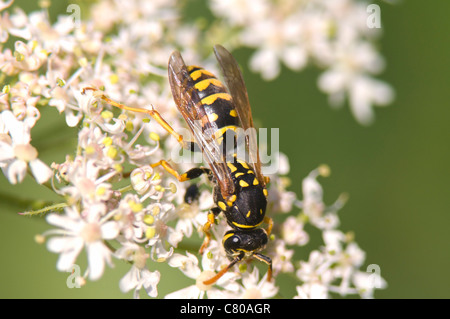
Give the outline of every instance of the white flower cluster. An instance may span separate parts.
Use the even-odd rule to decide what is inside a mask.
[[[29,171],[38,183],[45,185],[64,198],[63,202],[38,210],[47,213],[46,222],[57,227],[35,237],[38,242],[46,242],[48,250],[59,254],[57,270],[70,271],[81,252],[85,251],[88,258],[87,270],[76,280],[81,284],[101,278],[107,265],[112,267],[114,259],[126,261],[131,268],[118,284],[123,292],[133,291],[138,298],[142,289],[151,297],[157,297],[162,273],[151,268],[155,262],[165,262],[195,281],[192,285],[172,293],[165,297],[202,298],[270,298],[278,295],[286,298],[275,277],[280,274],[289,274],[297,279],[298,298],[330,297],[333,293],[371,297],[375,288],[382,288],[386,283],[375,287],[369,274],[360,271],[366,257],[351,236],[338,230],[339,222],[337,214],[343,203],[342,198],[329,207],[323,203],[322,188],[315,178],[329,174],[326,165],[314,170],[303,182],[303,200],[299,201],[293,192],[287,191],[288,179],[280,174],[270,176],[268,213],[277,220],[266,251],[273,261],[274,280],[267,281],[267,275],[261,277],[255,262],[236,266],[211,286],[204,285],[204,281],[229,263],[220,240],[228,227],[223,216],[212,229],[213,237],[199,264],[197,251],[182,249],[184,239],[196,233],[203,237],[202,227],[213,204],[211,189],[205,180],[200,181],[200,198],[192,204],[186,204],[183,199],[187,187],[165,171],[150,165],[167,158],[176,142],[156,123],[150,122],[139,113],[123,112],[112,108],[99,98],[100,93],[130,106],[147,107],[153,105],[175,129],[183,126],[172,100],[165,70],[168,56],[176,48],[180,49],[187,61],[199,61],[197,37],[202,32],[191,24],[183,22],[176,0],[130,1],[97,1],[87,10],[92,15],[88,21],[75,16],[63,15],[52,25],[46,8],[27,14],[19,8],[9,11],[13,1],[0,2],[0,67],[3,86],[0,96],[0,165],[7,179],[13,184],[21,182]],[[311,18],[292,32],[287,24],[285,31],[274,25],[286,17],[288,7],[280,5],[276,20],[263,18],[270,2],[254,1],[251,11],[236,10],[234,6],[222,8],[221,14],[229,10],[230,23],[242,26],[243,40],[252,32],[261,44],[251,63],[255,67],[264,56],[284,54],[283,60],[296,68],[301,67],[312,52],[328,55],[320,49],[327,43],[311,30],[304,30],[304,24],[312,28],[321,23],[321,16],[302,10],[286,20],[286,24]],[[31,130],[41,118],[39,110],[44,107],[56,107],[68,126],[78,128],[78,143],[74,154],[67,155],[65,162],[48,165],[39,160],[37,149],[31,145]],[[309,243],[309,234],[304,230],[307,225],[317,228],[323,233],[324,247],[312,251],[308,261],[294,260],[294,248]],[[215,13],[227,3],[251,5],[246,1],[212,2]],[[326,14],[350,14],[338,5],[335,9],[328,4]],[[289,173],[288,159],[280,153],[282,175]],[[302,35],[302,40],[294,44],[286,41],[294,35]],[[352,11],[358,5],[350,1],[344,1]],[[278,71],[262,70],[265,75],[275,76]],[[301,213],[295,217],[286,214],[300,209]],[[284,35],[281,40],[267,31]],[[312,7],[326,2],[310,1]],[[180,164],[176,170],[182,171],[188,168]],[[348,24],[349,33],[354,26]]]
[[[296,275],[303,284],[297,287],[298,298],[328,298],[331,291],[344,296],[350,294],[357,294],[365,298],[373,298],[374,288],[386,288],[386,282],[379,275],[359,270],[365,260],[365,252],[361,250],[355,241],[352,233],[344,233],[338,229],[339,221],[337,213],[342,207],[346,200],[346,196],[342,194],[332,206],[326,206],[323,201],[323,190],[317,180],[317,176],[328,176],[330,168],[322,165],[307,176],[303,181],[303,200],[296,204],[303,209],[298,219],[309,223],[322,231],[322,238],[325,245],[319,249],[311,251],[308,261],[300,261],[299,267],[296,271]],[[294,223],[293,217],[289,217],[283,225],[287,230],[282,234],[291,233],[291,237],[298,238],[292,242],[301,243],[303,237],[306,237],[302,233],[301,222]]]
[[[310,0],[306,1],[290,0],[281,1],[265,0],[233,0],[229,1],[211,0],[211,9],[216,15],[224,18],[228,24],[239,30],[234,32],[236,44],[257,49],[250,59],[250,67],[253,71],[258,72],[266,79],[274,79],[279,75],[282,63],[291,70],[298,71],[312,63],[325,70],[319,77],[318,85],[321,90],[329,95],[331,106],[341,106],[347,96],[353,116],[362,124],[370,124],[374,118],[373,105],[387,105],[393,101],[393,89],[387,84],[372,77],[384,69],[384,62],[373,42],[379,34],[379,28],[371,28],[370,3],[365,1],[343,0]]]

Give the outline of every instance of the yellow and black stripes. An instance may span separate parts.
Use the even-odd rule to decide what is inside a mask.
[[[210,72],[198,66],[188,66],[187,70],[194,84],[194,88],[197,92],[209,121],[215,125],[218,130],[216,136],[220,145],[223,140],[222,137],[229,128],[235,131],[239,124],[238,116],[233,103],[231,95],[227,91],[226,87]]]

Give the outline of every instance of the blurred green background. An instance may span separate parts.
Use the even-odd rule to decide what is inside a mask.
[[[344,191],[351,197],[340,213],[342,231],[355,231],[357,244],[367,253],[366,264],[379,264],[382,275],[388,283],[388,288],[375,293],[376,298],[450,298],[450,226],[449,165],[450,147],[448,123],[450,118],[450,39],[449,1],[436,0],[427,2],[412,0],[392,5],[379,1],[383,23],[380,50],[387,63],[386,71],[379,77],[392,85],[396,91],[396,99],[390,107],[376,109],[376,121],[372,126],[364,127],[356,123],[347,106],[335,111],[328,106],[326,96],[318,91],[316,83],[319,71],[311,67],[298,74],[285,69],[280,77],[271,82],[265,82],[258,76],[244,70],[254,115],[265,127],[280,127],[280,149],[289,156],[291,167],[292,190],[301,195],[301,180],[319,164],[327,163],[333,172],[330,177],[320,179],[325,191],[325,201],[330,204]],[[56,271],[57,255],[48,252],[44,245],[37,245],[32,237],[50,228],[41,217],[30,218],[16,215],[27,204],[19,198],[49,199],[52,193],[34,185],[30,178],[19,186],[11,186],[2,175],[0,179],[0,298],[129,298],[132,293],[122,294],[117,284],[129,267],[116,261],[114,269],[108,268],[100,281],[92,282],[80,289],[68,289],[66,283],[67,274]],[[63,155],[55,159],[50,149],[57,147],[61,153],[69,153],[74,149],[65,142],[75,131],[63,130],[64,124],[58,123],[56,111],[47,109],[42,116],[49,116],[50,122],[38,125],[33,131],[33,143],[39,149],[42,159],[48,163],[64,160]],[[250,50],[238,50],[235,54],[238,61],[248,61]],[[54,1],[61,13],[65,12],[66,2]],[[193,284],[176,271],[172,271],[174,278]],[[26,6],[35,5],[34,1],[18,1]],[[50,133],[53,137],[44,141],[40,137]],[[160,288],[160,298],[169,291]]]

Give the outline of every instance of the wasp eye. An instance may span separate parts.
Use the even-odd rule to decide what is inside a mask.
[[[226,249],[236,249],[240,247],[242,242],[240,236],[233,234],[224,242],[224,245]]]

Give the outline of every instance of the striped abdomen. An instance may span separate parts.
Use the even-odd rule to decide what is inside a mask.
[[[209,122],[213,123],[217,127],[216,138],[220,145],[223,139],[222,138],[227,130],[231,130],[235,131],[239,124],[238,115],[234,107],[231,95],[227,91],[226,87],[210,72],[198,66],[188,66],[187,69],[191,78],[195,84],[194,87],[198,94],[204,107],[205,113],[207,114]]]

